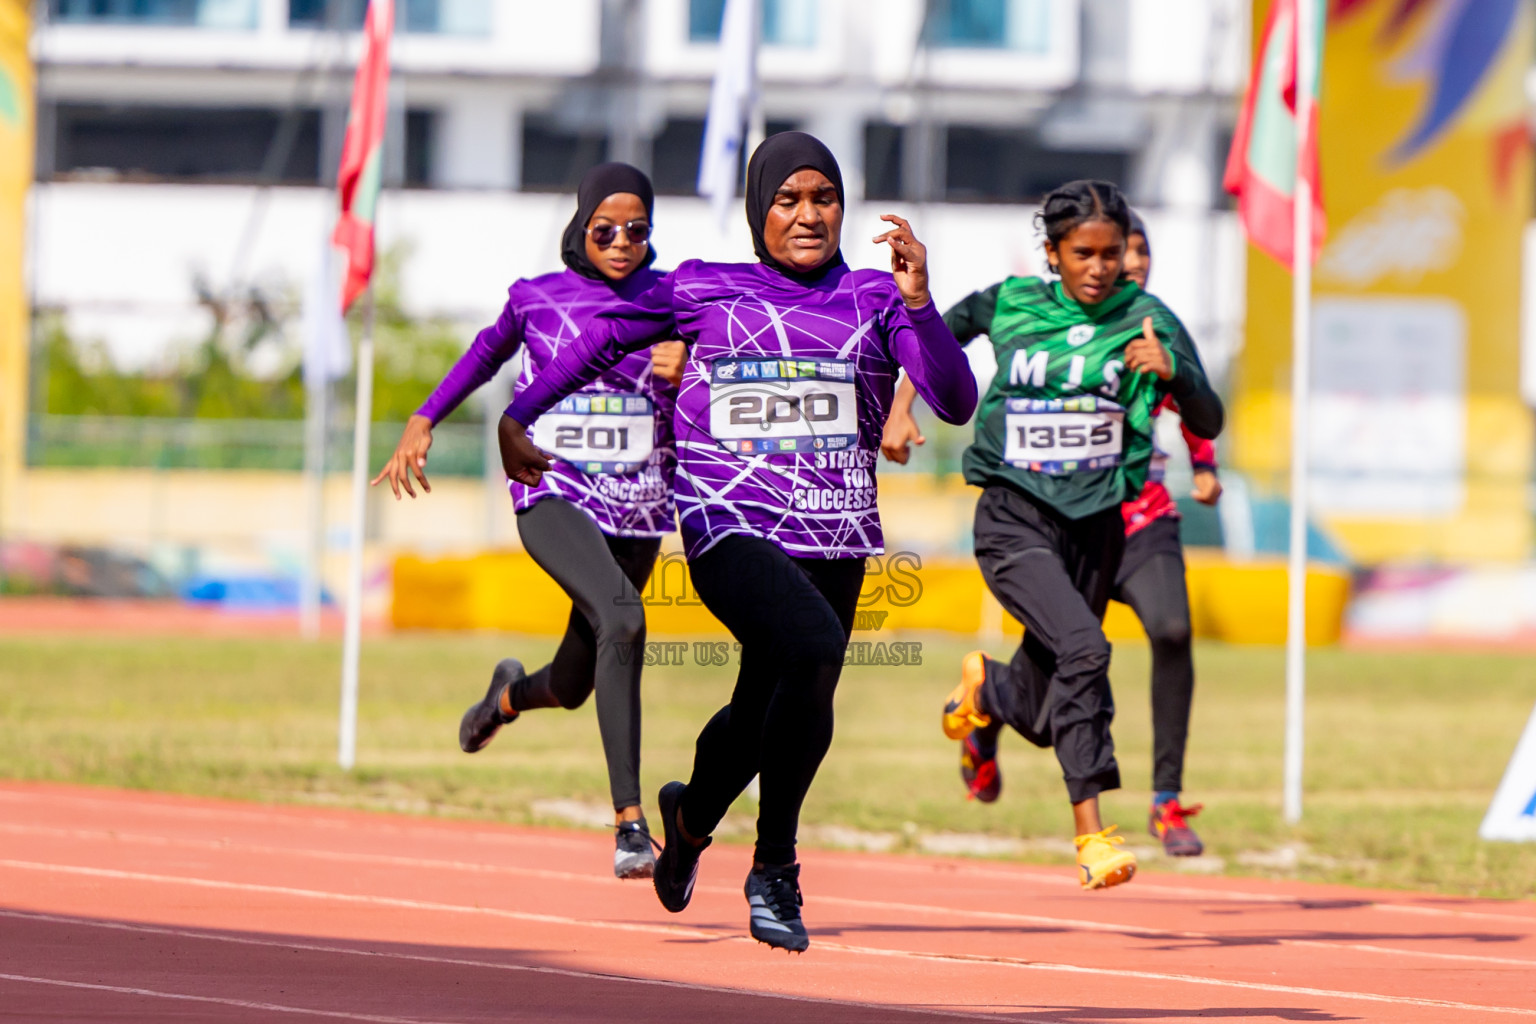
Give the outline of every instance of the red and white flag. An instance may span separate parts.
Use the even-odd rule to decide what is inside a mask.
[[[1301,163],[1312,196],[1312,261],[1316,260],[1326,234],[1318,159],[1317,108],[1322,46],[1328,5],[1321,0],[1272,0],[1224,174],[1224,189],[1237,197],[1244,230],[1253,244],[1288,268],[1293,268],[1294,230],[1294,199],[1297,181],[1298,145],[1304,158]],[[1318,68],[1310,82],[1298,81],[1298,4],[1313,4]],[[1305,138],[1299,138],[1304,110],[1309,129]]]
[[[394,20],[394,0],[370,0],[365,17],[363,50],[357,69],[338,178],[340,213],[333,235],[333,243],[347,251],[347,264],[342,290],[342,309],[347,310],[368,285],[374,266],[375,249],[374,216],[381,183],[384,140],[388,102],[389,50]]]

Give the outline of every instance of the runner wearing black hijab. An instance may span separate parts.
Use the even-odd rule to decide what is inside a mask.
[[[749,162],[746,207],[759,263],[725,264],[688,261],[633,303],[601,314],[509,409],[500,426],[504,466],[512,478],[534,482],[549,464],[524,437],[522,427],[603,367],[668,337],[681,337],[691,348],[677,404],[677,511],[696,594],[740,643],[740,667],[731,699],[700,732],[691,779],[665,785],[657,801],[667,836],[654,881],[665,908],[681,912],[690,900],[700,854],[731,803],[757,774],[761,783],[756,851],[746,883],[751,935],[779,949],[807,949],[795,848],[800,809],[833,736],[833,703],[868,557],[883,552],[874,473],[882,426],[900,368],[942,419],[963,422],[976,406],[976,384],[959,346],[931,303],[925,249],[900,217],[873,242],[891,246],[892,272],[848,269],[839,251],[844,207],[840,169],[826,146],[809,135],[790,131],[766,139]]]
[[[551,663],[528,676],[519,660],[508,658],[497,664],[485,696],[462,716],[458,742],[468,754],[482,749],[502,727],[532,708],[578,708],[594,690],[616,821],[614,872],[620,878],[649,878],[654,870],[654,853],[639,794],[640,686],[645,619],[639,596],[651,573],[662,537],[674,528],[672,481],[676,463],[670,425],[676,390],[653,373],[649,358],[640,351],[613,365],[536,424],[532,436],[558,459],[538,484],[509,483],[520,535],[527,553],[565,590],[573,605],[565,635]],[[413,498],[412,476],[430,492],[424,470],[433,428],[522,348],[528,350],[516,390],[526,390],[594,316],[640,294],[664,277],[649,267],[657,256],[650,240],[653,191],[647,176],[625,163],[607,163],[589,170],[579,186],[577,211],[563,233],[562,258],[568,269],[513,283],[500,318],[481,333],[407,426],[394,456],[373,483],[387,478],[398,499],[402,489]]]

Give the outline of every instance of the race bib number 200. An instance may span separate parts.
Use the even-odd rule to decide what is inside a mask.
[[[743,453],[793,453],[855,448],[858,440],[857,398],[854,364],[841,360],[716,359],[710,370],[710,434],[729,451]]]
[[[1120,464],[1123,446],[1124,408],[1115,403],[1098,397],[1086,396],[1080,398],[1045,400],[1012,398],[1006,401],[1004,462],[1018,468],[1055,475],[1107,468]]]
[[[638,394],[582,392],[566,398],[535,422],[529,436],[539,447],[589,474],[628,474],[639,470],[651,457],[654,447],[654,408],[650,398]]]

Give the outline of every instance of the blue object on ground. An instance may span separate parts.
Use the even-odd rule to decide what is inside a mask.
[[[192,603],[217,604],[229,609],[252,610],[284,610],[297,608],[299,603],[299,580],[289,577],[251,575],[247,576],[218,576],[206,575],[192,578],[181,588],[181,598]],[[321,598],[322,605],[334,604],[331,595],[322,589]]]

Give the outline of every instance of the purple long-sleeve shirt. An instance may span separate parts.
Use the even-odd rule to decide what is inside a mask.
[[[536,444],[569,458],[557,459],[537,486],[508,482],[515,509],[521,511],[546,498],[560,497],[582,507],[606,535],[626,537],[657,537],[674,530],[673,481],[676,459],[671,425],[676,389],[652,374],[649,355],[637,349],[588,379],[580,393],[563,404],[574,408],[555,415],[532,431]],[[528,350],[514,391],[522,393],[541,377],[597,313],[624,305],[664,279],[662,273],[643,267],[616,284],[589,279],[569,269],[513,283],[498,321],[484,329],[417,412],[438,424],[524,346]],[[556,444],[571,438],[576,446]],[[634,461],[621,461],[626,450]],[[591,440],[606,446],[594,450]]]
[[[875,476],[879,442],[900,367],[940,418],[957,423],[969,419],[977,403],[976,383],[960,346],[932,305],[909,311],[890,273],[838,267],[813,284],[799,281],[763,264],[716,264],[689,260],[635,301],[603,311],[517,397],[506,413],[519,423],[528,423],[608,367],[659,339],[677,336],[690,344],[690,357],[677,402],[675,425],[679,463],[676,495],[687,556],[701,555],[727,534],[765,537],[795,557],[828,558],[878,555],[883,549]]]

